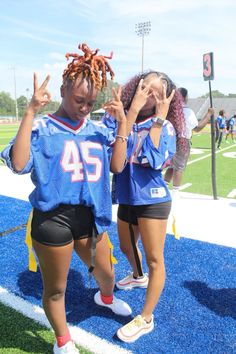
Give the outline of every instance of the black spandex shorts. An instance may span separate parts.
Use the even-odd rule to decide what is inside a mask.
[[[166,202],[162,203],[153,204],[145,205],[128,205],[120,204],[118,208],[118,218],[123,221],[130,223],[134,225],[138,225],[138,218],[141,218],[160,219],[164,220],[168,219],[171,207],[171,202]]]
[[[47,212],[43,212],[34,208],[32,221],[31,226],[31,235],[33,239],[42,244],[56,246],[62,246],[70,243],[75,240],[91,237],[94,223],[94,217],[90,207],[79,205],[65,205],[63,204],[53,210]]]

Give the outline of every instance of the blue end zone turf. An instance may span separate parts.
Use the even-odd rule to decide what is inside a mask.
[[[183,238],[179,241],[168,235],[165,248],[165,255],[167,274],[167,278],[164,291],[161,297],[158,307],[155,311],[155,330],[148,335],[142,337],[136,342],[132,344],[126,344],[119,341],[115,334],[118,328],[126,323],[129,319],[114,315],[108,310],[94,305],[93,298],[97,288],[94,279],[90,287],[87,269],[77,257],[73,256],[68,282],[66,301],[67,317],[69,322],[113,343],[128,349],[138,354],[180,354],[219,353],[232,354],[236,352],[236,249],[224,247]],[[21,297],[41,307],[41,299],[42,285],[39,270],[36,274],[28,271],[28,258],[27,249],[24,244],[25,230],[20,230],[0,238],[0,270],[0,286]],[[30,209],[29,203],[0,196],[1,215],[0,232],[26,222]],[[134,315],[139,314],[144,302],[145,290],[141,289],[135,289],[131,291],[116,291],[116,295],[129,303],[133,310]],[[116,268],[116,278],[119,279],[125,276],[128,269],[128,264],[119,250],[116,228],[114,222],[108,231],[115,249],[114,253],[119,262]]]

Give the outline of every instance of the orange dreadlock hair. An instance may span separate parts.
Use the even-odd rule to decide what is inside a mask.
[[[68,61],[71,56],[73,58],[72,62],[68,64],[67,68],[63,71],[63,84],[68,78],[72,81],[76,80],[79,74],[83,72],[83,77],[90,78],[95,88],[99,90],[107,86],[107,72],[110,72],[111,81],[114,77],[114,73],[106,59],[112,59],[113,53],[112,51],[109,56],[96,55],[100,49],[93,51],[88,47],[86,43],[82,43],[84,44],[79,44],[78,48],[83,51],[84,55],[80,55],[76,53],[66,53],[66,57]]]

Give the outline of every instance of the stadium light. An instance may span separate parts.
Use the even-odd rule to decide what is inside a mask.
[[[27,104],[29,104],[30,98],[30,89],[28,88],[26,88],[26,94],[27,100]]]
[[[16,86],[16,82],[15,67],[13,66],[9,69],[13,70],[14,87],[14,88],[15,104],[15,108],[16,120],[18,123],[18,108],[17,99]]]
[[[138,36],[142,38],[142,71],[143,73],[144,65],[144,37],[149,35],[151,28],[151,22],[149,21],[145,21],[147,22],[140,22],[136,24],[135,25],[135,31]]]

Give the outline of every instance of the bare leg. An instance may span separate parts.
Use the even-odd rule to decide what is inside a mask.
[[[219,134],[219,138],[217,147],[219,148],[221,144],[223,135],[223,130],[221,129]]]
[[[99,235],[97,241],[96,249],[95,268],[93,274],[97,282],[101,292],[105,296],[109,296],[113,293],[114,285],[114,268],[111,262],[111,256],[110,250],[107,239],[107,233],[102,233],[104,234]],[[74,241],[74,248],[76,252],[85,264],[89,267],[91,264],[91,238],[87,238],[83,239]]]
[[[123,221],[118,218],[117,223],[119,238],[120,244],[120,248],[122,252],[126,257],[132,268],[134,277],[138,277],[139,276],[139,272],[138,271],[137,266],[134,255],[133,248],[131,241],[129,228],[129,224],[128,223]],[[140,262],[141,266],[142,264],[142,254],[138,246],[139,235],[139,231],[138,226],[134,225],[132,225],[133,230],[134,234],[135,242]]]
[[[173,168],[167,168],[166,172],[165,173],[164,180],[169,183],[172,179],[173,177],[173,172],[174,174]]]
[[[181,185],[182,178],[183,172],[184,171],[178,170],[174,170],[173,175],[173,186],[178,187]]]
[[[56,336],[64,336],[68,331],[66,320],[65,305],[65,294],[67,279],[73,247],[73,243],[68,244],[70,245],[56,247],[54,246],[45,246],[32,239],[34,249],[38,257],[43,283],[43,307],[47,317],[54,331]]]
[[[141,314],[147,321],[151,321],[151,316],[158,302],[164,286],[166,274],[165,270],[164,257],[163,253],[166,234],[167,220],[162,220],[143,218],[138,219],[143,246],[145,251],[146,259],[149,270],[149,281],[146,296],[145,303]]]

